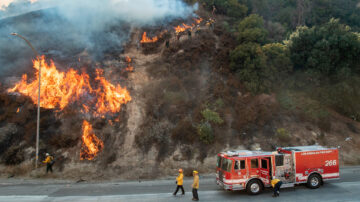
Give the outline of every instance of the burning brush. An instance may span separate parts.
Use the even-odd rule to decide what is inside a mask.
[[[75,70],[71,68],[66,72],[62,72],[58,71],[53,61],[49,64],[45,61],[45,57],[43,56],[33,61],[33,67],[37,70],[35,74],[36,78],[32,81],[28,81],[28,78],[26,74],[23,75],[21,80],[12,88],[7,91],[11,93],[16,92],[30,97],[33,103],[37,103],[39,68],[41,65],[41,89],[40,106],[47,109],[57,109],[58,112],[63,110],[67,106],[75,102],[80,102],[82,107],[78,112],[85,113],[89,113],[96,117],[103,117],[107,114],[113,114],[121,111],[121,105],[125,104],[131,100],[131,96],[127,89],[122,87],[118,84],[114,85],[104,78],[102,69],[96,69],[96,78],[92,81],[87,73],[79,73]],[[80,160],[86,159],[91,160],[104,148],[103,142],[100,139],[96,137],[92,130],[91,124],[84,120],[83,125],[82,146],[80,154]]]
[[[80,152],[80,159],[82,160],[86,159],[89,160],[93,160],[98,153],[101,152],[104,146],[104,144],[93,132],[92,127],[90,123],[84,120],[83,122],[82,129],[83,133],[82,138],[82,144]]]

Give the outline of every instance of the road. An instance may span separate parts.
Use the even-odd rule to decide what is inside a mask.
[[[187,177],[184,181],[184,187],[186,192],[185,196],[171,196],[176,186],[174,180],[166,180],[119,182],[107,182],[95,183],[83,182],[79,183],[68,181],[36,180],[4,179],[0,179],[0,201],[65,201],[99,201],[103,202],[107,201],[142,202],[146,201],[155,202],[174,202],[191,201],[192,196],[190,186],[192,179]],[[344,201],[348,202],[353,201],[360,201],[360,167],[346,167],[341,169],[341,180],[328,182],[318,189],[313,190],[309,189],[304,186],[299,186],[292,188],[282,189],[280,198],[271,198],[272,193],[270,189],[265,190],[262,194],[255,196],[247,195],[245,191],[230,192],[221,190],[216,184],[213,176],[206,176],[200,177],[200,183],[199,196],[201,201],[272,201],[277,202],[302,201],[324,201],[328,202],[333,201]]]

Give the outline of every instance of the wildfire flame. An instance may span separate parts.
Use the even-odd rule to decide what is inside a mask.
[[[114,113],[119,112],[121,105],[130,101],[131,101],[131,97],[129,93],[126,88],[122,88],[119,84],[115,86],[108,81],[102,76],[103,72],[104,71],[100,69],[96,69],[96,71],[97,77],[95,78],[100,84],[99,89],[95,90],[97,97],[96,110],[97,114],[107,114],[105,113],[110,112]]]
[[[126,56],[125,59],[125,60],[127,63],[127,68],[126,66],[125,71],[129,72],[133,72],[134,71],[134,67],[131,65],[132,59],[130,57]]]
[[[199,17],[200,18],[194,18],[194,21],[197,23],[195,24],[200,24],[203,20],[203,19]]]
[[[89,76],[86,74],[78,74],[76,70],[70,69],[67,73],[59,72],[53,62],[51,61],[50,65],[45,62],[45,57],[43,56],[33,61],[33,67],[37,70],[35,74],[36,78],[32,82],[28,83],[26,74],[22,75],[22,80],[16,84],[14,88],[8,90],[8,92],[18,92],[25,95],[30,97],[34,103],[37,103],[38,96],[38,86],[39,68],[41,65],[41,89],[40,106],[44,108],[51,109],[58,107],[62,109],[75,99],[78,99],[81,94],[87,89],[91,89],[89,82]]]
[[[188,25],[184,23],[181,25],[176,26],[178,27],[174,27],[176,33],[184,32],[185,31],[194,27],[194,25],[192,26]]]
[[[103,70],[97,68],[95,82],[96,89],[90,85],[90,78],[88,74],[84,73],[80,74],[75,70],[71,68],[66,72],[59,72],[52,60],[49,65],[45,60],[45,56],[42,56],[33,61],[33,66],[36,71],[34,80],[28,83],[26,74],[23,75],[21,80],[12,88],[7,90],[10,92],[18,92],[31,98],[34,103],[37,103],[39,71],[40,66],[41,68],[41,89],[40,106],[44,108],[51,109],[57,108],[60,110],[64,109],[67,105],[86,97],[85,103],[82,104],[81,113],[88,113],[92,111],[92,115],[103,117],[104,119],[106,113],[115,113],[120,111],[122,105],[132,100],[131,97],[126,88],[122,88],[119,84],[115,85],[112,84],[103,77]],[[82,146],[80,152],[80,159],[82,160],[86,159],[91,160],[103,149],[104,145],[102,141],[92,132],[92,126],[85,120],[82,127],[83,132],[82,139]],[[127,60],[130,66],[131,59],[129,57]],[[96,108],[90,107],[94,105]],[[19,107],[16,112],[19,112]]]
[[[33,61],[33,67],[37,70],[35,74],[36,79],[28,83],[27,74],[22,75],[22,80],[17,83],[14,87],[8,90],[8,92],[18,92],[31,98],[34,103],[37,103],[38,93],[38,79],[39,75],[38,70],[41,65],[41,89],[40,106],[44,108],[51,109],[57,108],[61,110],[65,108],[69,104],[79,100],[86,95],[93,98],[92,99],[86,98],[82,105],[83,109],[80,111],[87,113],[92,109],[89,105],[94,104],[96,108],[93,113],[95,115],[103,115],[107,113],[112,113],[119,112],[121,108],[121,105],[131,101],[131,97],[126,88],[122,88],[119,84],[115,86],[108,81],[103,76],[103,70],[99,69],[96,69],[96,76],[95,80],[98,84],[95,90],[90,84],[90,79],[88,74],[84,73],[79,74],[77,71],[71,68],[66,73],[58,71],[53,61],[47,64],[44,56],[42,56]]]
[[[80,159],[82,160],[86,159],[88,160],[92,160],[96,157],[99,152],[101,152],[104,147],[104,143],[93,133],[92,127],[89,122],[88,123],[85,119],[83,122],[82,128],[83,132],[82,139],[82,146],[80,152]]]
[[[158,41],[158,37],[156,36],[153,38],[152,39],[147,37],[147,33],[145,31],[142,36],[142,40],[139,42],[144,43],[152,43]]]
[[[132,61],[132,59],[128,56],[126,56],[125,59],[128,64],[130,64]]]
[[[179,33],[184,32],[189,29],[191,29],[196,26],[194,25],[196,24],[200,24],[203,20],[203,19],[199,17],[200,18],[196,18],[192,19],[195,21],[195,24],[189,25],[188,25],[184,23],[181,24],[183,25],[179,25],[176,27],[174,27],[176,33]]]

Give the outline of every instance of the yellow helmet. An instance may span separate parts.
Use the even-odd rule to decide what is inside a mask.
[[[180,168],[179,171],[179,173],[182,173],[183,171],[184,170]]]
[[[198,171],[194,170],[193,173],[198,174]]]

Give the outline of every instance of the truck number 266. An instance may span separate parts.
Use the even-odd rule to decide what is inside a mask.
[[[325,162],[325,166],[335,166],[337,163],[337,161],[335,160],[326,160]]]

